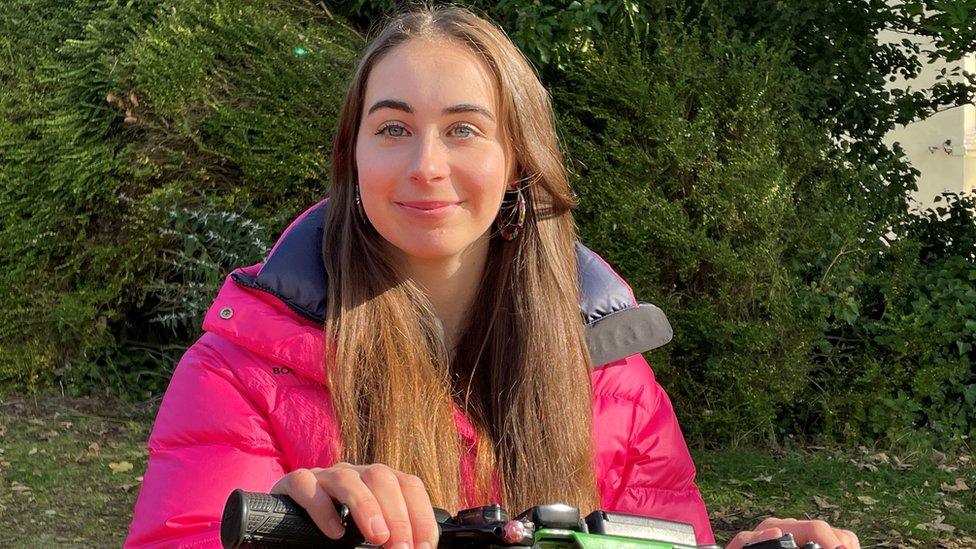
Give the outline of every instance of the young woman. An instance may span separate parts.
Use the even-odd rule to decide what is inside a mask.
[[[184,355],[165,394],[149,443],[149,461],[126,546],[218,546],[219,516],[226,497],[233,488],[288,494],[303,506],[327,536],[342,535],[332,501],[344,502],[369,542],[390,547],[434,547],[438,536],[432,506],[453,510],[497,501],[514,512],[545,502],[567,502],[586,512],[599,508],[693,523],[700,544],[714,542],[692,463],[668,399],[640,354],[670,337],[670,329],[657,308],[636,302],[629,289],[599,257],[574,242],[573,199],[558,146],[548,95],[521,53],[496,26],[460,8],[419,8],[394,18],[368,48],[355,72],[340,118],[333,152],[333,184],[329,199],[306,212],[286,231],[264,263],[232,272],[204,321],[205,334]],[[820,523],[771,520],[736,537],[732,546],[793,532],[801,542],[815,539],[826,547],[857,547],[854,535]]]

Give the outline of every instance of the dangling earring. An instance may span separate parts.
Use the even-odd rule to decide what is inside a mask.
[[[522,192],[522,184],[525,179],[519,181],[514,190],[506,190],[500,210],[496,222],[500,233],[503,239],[510,241],[514,240],[518,238],[523,228],[526,215],[526,199]]]
[[[360,194],[359,185],[357,184],[354,189],[354,200],[357,211],[362,221],[366,221],[367,219],[362,202]]]

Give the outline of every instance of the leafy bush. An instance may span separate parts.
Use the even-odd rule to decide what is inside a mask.
[[[976,195],[943,194],[937,206],[919,214],[906,214],[892,229],[890,246],[874,255],[858,288],[850,288],[849,299],[858,305],[827,335],[817,360],[823,367],[814,373],[822,386],[824,399],[805,414],[820,431],[852,439],[881,438],[893,442],[917,442],[919,438],[934,442],[963,441],[976,434],[976,351]]]
[[[790,233],[797,223],[793,199],[800,181],[813,176],[805,167],[813,164],[825,140],[801,138],[816,133],[797,117],[788,68],[782,64],[783,52],[726,41],[705,42],[693,33],[672,30],[657,37],[658,48],[649,55],[622,45],[621,50],[598,55],[574,66],[552,91],[581,199],[577,216],[584,241],[600,252],[631,282],[638,296],[658,303],[668,313],[676,334],[673,343],[651,358],[678,404],[687,436],[704,441],[739,440],[758,436],[770,438],[777,407],[805,388],[808,342],[816,337],[818,325],[800,316],[793,301],[797,284],[784,259]]]
[[[227,273],[228,267],[247,265],[265,257],[269,249],[269,234],[260,224],[233,212],[222,211],[213,204],[205,202],[191,208],[173,203],[165,213],[166,220],[159,228],[161,241],[167,243],[160,251],[160,271],[157,279],[146,284],[147,299],[153,303],[148,309],[148,323],[157,323],[171,330],[174,335],[191,334],[196,331]]]
[[[174,231],[187,239],[166,212],[188,213],[202,206],[211,220],[194,228],[212,230],[218,238],[253,240],[254,234],[239,233],[246,222],[274,232],[324,193],[332,128],[354,56],[361,44],[355,33],[304,2],[253,1],[248,3],[147,0],[126,2],[85,0],[39,3],[16,0],[0,10],[0,36],[12,62],[1,62],[0,175],[0,293],[8,297],[0,311],[0,380],[30,386],[60,378],[73,390],[159,390],[176,352],[160,353],[161,346],[183,347],[196,333],[182,316],[168,326],[148,322],[178,297],[167,292],[198,275],[210,282],[249,256],[248,263],[261,260],[257,249],[244,247],[238,255],[217,257],[208,274],[174,266],[175,257],[163,251],[173,244]],[[245,223],[212,224],[223,215],[241,216]]]

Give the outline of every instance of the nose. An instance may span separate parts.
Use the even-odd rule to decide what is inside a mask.
[[[448,150],[445,144],[436,131],[426,131],[416,141],[416,147],[412,164],[409,175],[411,180],[420,184],[439,181],[445,179],[449,174]]]

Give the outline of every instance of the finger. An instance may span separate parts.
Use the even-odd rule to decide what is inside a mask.
[[[272,488],[271,493],[288,495],[299,505],[304,508],[318,528],[330,538],[337,539],[343,537],[344,531],[334,504],[329,496],[319,485],[315,473],[307,469],[298,469],[285,476]]]
[[[413,546],[413,535],[410,515],[397,476],[397,472],[384,464],[371,464],[361,471],[360,475],[363,481],[376,498],[382,510],[383,517],[389,530],[389,539],[384,545],[393,549],[406,549]],[[432,510],[428,508],[428,513],[432,514]]]
[[[288,486],[291,481],[291,477],[298,471],[307,471],[315,475],[325,470],[321,468],[301,468],[303,469],[298,469],[281,477],[278,481],[268,492],[272,494],[280,494],[287,495],[286,491]]]
[[[333,467],[318,475],[318,483],[333,499],[347,506],[354,521],[360,532],[368,543],[376,545],[383,545],[389,538],[389,530],[383,517],[382,509],[374,494],[365,484],[362,480],[358,468],[346,467]]]
[[[747,531],[743,531],[736,534],[726,547],[726,549],[741,549],[748,541],[752,536],[755,532]]]
[[[786,518],[768,517],[755,527],[756,532],[773,528],[780,528],[781,530],[788,531],[790,527],[798,523],[799,521],[793,518]]]
[[[853,531],[842,529],[835,529],[835,534],[841,539],[841,543],[848,549],[860,549],[859,539]]]
[[[792,532],[796,540],[797,545],[801,545],[810,542],[815,542],[824,548],[833,549],[842,544],[840,538],[836,535],[835,531],[827,522],[816,520],[818,521],[803,521],[799,523],[792,529],[786,530]]]
[[[419,477],[400,472],[397,476],[411,522],[411,527],[413,534],[413,543],[418,549],[422,549],[422,543],[427,542],[431,548],[437,545],[440,532],[433,511],[433,507],[425,486]]]
[[[736,534],[726,547],[726,549],[741,549],[748,541],[752,536],[755,532],[747,531],[743,531]]]
[[[739,532],[732,540],[725,549],[741,549],[743,546],[762,542],[777,539],[783,536],[783,531],[779,528],[769,528],[753,531],[747,531]]]

